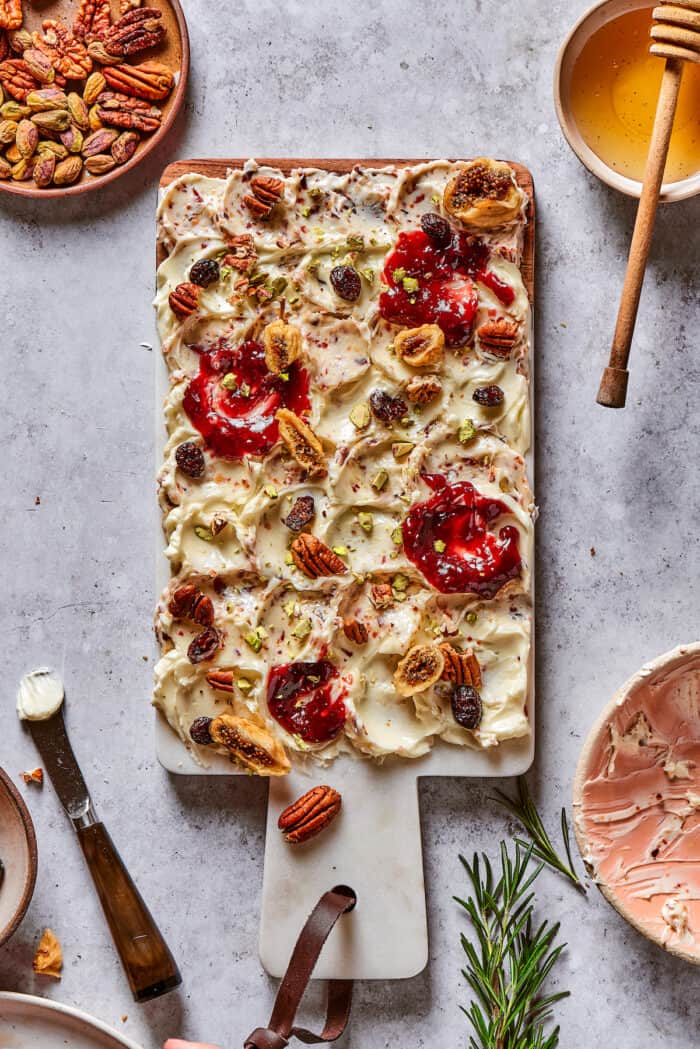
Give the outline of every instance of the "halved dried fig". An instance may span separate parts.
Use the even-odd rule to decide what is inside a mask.
[[[424,691],[441,678],[444,667],[444,655],[436,645],[418,645],[411,648],[398,665],[394,674],[394,683],[397,693],[401,696],[408,697],[420,692]]]
[[[444,191],[443,204],[445,210],[465,224],[479,228],[487,228],[499,226],[516,218],[526,197],[515,180],[513,169],[507,164],[487,158],[478,158],[465,165],[448,183]]]
[[[276,418],[279,424],[279,433],[290,453],[297,463],[313,477],[321,477],[327,474],[326,458],[321,442],[311,428],[297,415],[289,409],[281,408],[276,413]]]
[[[268,369],[272,372],[279,374],[287,372],[290,366],[300,355],[302,343],[301,331],[296,327],[281,320],[277,320],[267,325],[263,332],[263,343],[265,351],[265,359]]]
[[[246,719],[227,714],[222,714],[211,722],[209,730],[213,742],[225,746],[233,761],[242,766],[246,771],[265,776],[278,776],[285,775],[290,771],[291,766],[283,746],[269,731]]]
[[[438,368],[442,365],[444,352],[445,338],[442,330],[437,324],[426,324],[416,328],[403,330],[396,335],[394,342],[397,355],[405,364],[414,367],[425,367]]]

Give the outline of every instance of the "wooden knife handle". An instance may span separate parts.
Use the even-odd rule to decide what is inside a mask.
[[[78,829],[78,837],[97,890],[113,939],[127,976],[134,998],[138,1002],[145,1002],[176,988],[181,982],[181,977],[175,962],[149,911],[121,859],[103,823],[96,822]]]

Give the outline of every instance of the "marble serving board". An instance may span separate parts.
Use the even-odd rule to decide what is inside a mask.
[[[302,923],[322,893],[336,884],[350,885],[358,895],[358,906],[340,922],[324,948],[314,975],[326,979],[392,979],[412,977],[424,969],[428,959],[428,938],[417,779],[427,776],[500,777],[521,775],[534,760],[534,625],[530,661],[528,710],[533,730],[530,737],[483,751],[438,744],[427,756],[413,760],[388,759],[381,764],[342,756],[325,770],[293,771],[289,776],[270,780],[260,928],[260,957],[265,970],[274,977],[283,975]],[[321,837],[302,846],[289,847],[276,827],[280,811],[316,783],[325,783],[339,790],[344,799],[341,817]],[[208,767],[198,765],[161,715],[156,714],[156,748],[159,761],[169,772],[187,775],[232,775],[238,772],[225,758],[215,757]],[[419,159],[296,159],[258,158],[260,164],[276,167],[286,174],[298,167],[314,167],[343,174],[357,164],[374,167],[421,163]],[[525,166],[509,161],[530,201],[521,270],[532,308],[534,301],[535,201],[532,175]],[[244,158],[183,160],[167,166],[160,179],[161,188],[190,171],[220,178],[246,162]],[[166,440],[161,407],[169,389],[167,367],[156,354],[156,462],[159,469]],[[158,597],[170,578],[162,536],[158,531],[157,593]],[[534,393],[534,344],[530,330],[530,392]],[[534,484],[534,452],[532,442],[527,458],[530,485]],[[159,249],[157,264],[164,259]]]

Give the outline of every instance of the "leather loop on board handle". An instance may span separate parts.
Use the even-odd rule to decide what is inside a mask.
[[[344,1031],[350,1015],[353,983],[347,980],[330,980],[328,986],[326,1023],[320,1035],[294,1026],[295,1017],[323,945],[340,916],[352,910],[356,903],[356,896],[353,890],[343,886],[337,886],[323,895],[309,917],[296,943],[286,972],[280,984],[268,1028],[257,1028],[244,1042],[245,1049],[285,1049],[291,1037],[295,1037],[307,1044],[334,1042]]]

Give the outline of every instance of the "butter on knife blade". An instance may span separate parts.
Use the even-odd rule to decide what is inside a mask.
[[[21,679],[17,695],[17,712],[20,720],[37,721],[48,720],[61,708],[64,698],[64,687],[60,676],[52,669],[44,667],[30,672]]]

